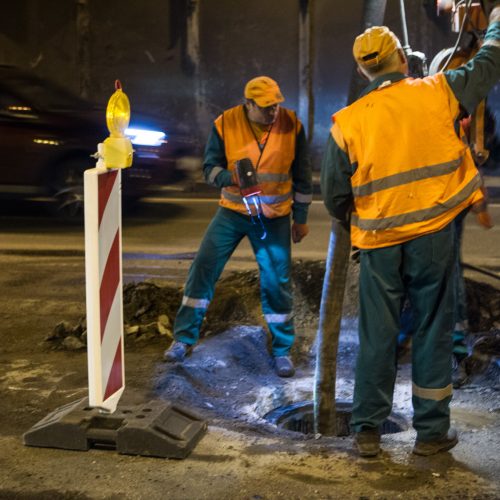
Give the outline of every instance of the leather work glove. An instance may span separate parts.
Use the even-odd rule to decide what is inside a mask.
[[[292,236],[292,240],[294,243],[298,243],[309,233],[309,229],[307,224],[301,224],[293,222],[291,230]]]

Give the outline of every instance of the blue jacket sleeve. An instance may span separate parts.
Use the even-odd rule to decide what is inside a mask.
[[[485,36],[485,42],[474,57],[464,65],[456,69],[450,70],[444,72],[447,82],[457,99],[470,115],[471,115],[477,106],[487,95],[490,90],[500,79],[500,22],[493,22],[489,27]]]
[[[292,216],[294,221],[299,224],[305,224],[307,221],[309,207],[312,201],[312,193],[313,189],[312,180],[312,168],[309,157],[306,136],[303,126],[301,126],[297,136],[295,157],[291,167],[292,177],[292,186],[294,198],[292,209]]]
[[[233,184],[231,173],[227,169],[227,159],[226,159],[224,143],[217,130],[214,124],[209,135],[205,149],[203,167],[203,171],[206,182],[210,185],[220,188],[228,186]]]

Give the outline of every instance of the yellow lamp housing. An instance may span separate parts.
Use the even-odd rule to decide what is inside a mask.
[[[133,151],[132,144],[129,138],[125,137],[114,137],[110,136],[104,140],[103,149],[104,164],[106,168],[126,168],[132,166],[133,156]]]
[[[129,138],[125,136],[125,131],[129,125],[130,117],[130,105],[128,97],[123,91],[119,80],[115,80],[115,91],[109,100],[106,111],[106,121],[110,136],[103,142],[103,160],[106,168],[124,168],[132,166],[133,156],[133,150],[131,142]]]

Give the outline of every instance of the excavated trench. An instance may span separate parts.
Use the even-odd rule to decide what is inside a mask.
[[[227,273],[219,282],[202,329],[200,342],[183,364],[160,364],[153,389],[159,397],[176,402],[200,413],[211,421],[235,428],[256,430],[260,433],[284,432],[291,437],[314,436],[312,395],[314,383],[315,342],[325,261],[295,261],[293,269],[296,339],[292,354],[298,372],[292,379],[282,379],[276,376],[269,353],[269,338],[262,319],[257,271]],[[124,291],[125,349],[141,349],[143,345],[159,343],[159,364],[162,349],[167,347],[172,339],[172,326],[183,292],[179,287],[158,286],[152,282],[126,284]],[[466,280],[471,330],[468,340],[471,354],[464,362],[470,381],[485,374],[498,381],[498,359],[500,355],[500,298],[497,290],[485,284]],[[352,262],[345,295],[342,327],[337,364],[337,436],[349,435],[349,428],[355,359],[357,348],[357,266]],[[402,364],[396,383],[393,412],[384,425],[383,433],[396,433],[407,429],[411,410],[408,366]],[[75,326],[63,323],[56,326],[47,340],[55,349],[85,349],[86,325],[83,317]]]

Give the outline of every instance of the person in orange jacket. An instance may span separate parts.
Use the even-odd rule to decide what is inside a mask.
[[[380,427],[391,411],[396,372],[396,352],[402,301],[407,294],[413,309],[412,382],[413,423],[418,435],[412,452],[419,455],[430,455],[450,449],[459,441],[456,431],[450,427],[449,405],[452,395],[451,368],[454,297],[452,270],[454,262],[454,219],[468,206],[478,213],[478,221],[489,228],[491,222],[485,210],[481,179],[468,147],[462,142],[455,126],[462,107],[471,112],[500,78],[500,6],[492,10],[484,44],[472,60],[463,67],[423,78],[409,78],[406,56],[397,37],[386,27],[372,27],[357,37],[352,50],[359,70],[370,82],[358,100],[333,115],[333,124],[322,166],[321,187],[325,204],[331,215],[342,223],[350,225],[352,245],[360,249],[360,282],[359,350],[356,367],[351,426],[355,434],[355,441],[360,456],[376,456],[380,450]]]
[[[259,266],[262,310],[272,337],[272,352],[276,373],[282,377],[290,377],[296,372],[289,354],[294,339],[291,280],[291,240],[298,244],[309,232],[307,222],[308,208],[312,200],[312,172],[308,156],[304,128],[294,112],[281,106],[284,98],[277,83],[267,76],[260,76],[248,81],[244,91],[245,102],[222,113],[215,121],[206,146],[203,169],[207,183],[221,188],[220,206],[209,226],[188,275],[181,306],[177,314],[174,326],[174,342],[164,355],[165,361],[182,362],[198,339],[201,325],[214,292],[214,287],[228,260],[242,239],[248,237]],[[236,164],[243,159],[249,159],[255,168],[258,184],[258,206],[244,197],[236,171]]]

